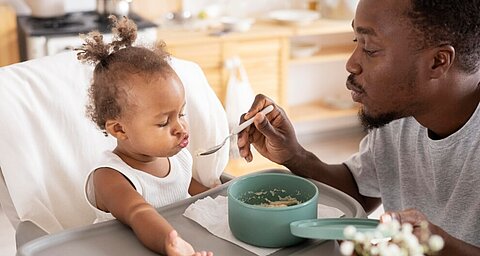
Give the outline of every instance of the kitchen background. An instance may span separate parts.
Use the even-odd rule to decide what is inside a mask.
[[[117,13],[125,12],[139,24],[140,41],[144,44],[153,44],[159,39],[165,41],[170,52],[177,57],[194,61],[202,67],[213,89],[224,105],[235,104],[227,101],[229,79],[235,70],[227,64],[233,59],[239,59],[246,71],[251,90],[255,93],[263,93],[274,99],[286,110],[293,122],[300,141],[307,148],[328,163],[339,163],[358,150],[358,143],[364,135],[356,116],[358,106],[354,105],[345,86],[346,75],[345,62],[353,49],[351,21],[357,0],[158,0],[116,0],[128,4],[116,9]],[[113,0],[81,0],[0,0],[0,66],[52,54],[73,48],[80,44],[78,33],[85,33],[96,27],[106,31],[105,21],[98,18],[98,2],[113,2]],[[253,163],[247,164],[241,159],[232,158],[226,171],[237,176],[260,169],[279,167],[257,155]],[[0,255],[14,255],[14,230],[0,211]],[[239,95],[236,100],[251,100],[246,96]],[[377,217],[382,211],[381,207],[370,217]]]

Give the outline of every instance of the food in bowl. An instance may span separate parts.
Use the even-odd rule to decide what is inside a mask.
[[[286,207],[299,204],[300,203],[302,203],[296,199],[289,196],[288,196],[284,198],[279,198],[279,200],[277,201],[271,201],[267,199],[267,203],[263,203],[259,205],[261,206],[268,207]]]
[[[256,205],[266,207],[284,207],[294,205],[301,203],[298,199],[289,195],[284,197],[280,196],[278,192],[286,193],[285,190],[274,189],[269,191],[261,191],[257,192],[247,191],[246,196],[242,196],[240,200],[248,204]],[[267,198],[266,194],[270,194],[272,196]]]
[[[294,221],[308,219],[317,219],[318,188],[310,181],[306,179],[292,174],[284,173],[256,173],[236,178],[229,187],[227,192],[228,196],[228,215],[229,225],[233,235],[238,239],[249,244],[262,247],[282,247],[294,245],[304,240],[304,238],[297,237],[291,234],[290,229],[290,223]]]

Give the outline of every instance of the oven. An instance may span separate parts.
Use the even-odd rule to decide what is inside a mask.
[[[109,23],[105,16],[99,14],[95,11],[87,11],[85,12],[74,12],[58,17],[44,18],[40,18],[29,16],[18,16],[18,35],[21,61],[23,61],[54,54],[79,47],[84,42],[78,34],[85,34],[93,30],[98,30],[104,35],[104,39],[108,42],[111,40],[112,36],[110,29]],[[138,30],[138,34],[136,44],[147,45],[154,45],[157,39],[157,25],[139,16],[134,13],[130,12],[129,17],[137,24]]]

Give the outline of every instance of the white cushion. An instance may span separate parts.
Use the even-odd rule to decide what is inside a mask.
[[[19,222],[29,220],[49,233],[55,232],[63,229],[92,223],[95,218],[83,197],[83,183],[85,176],[102,151],[115,148],[115,141],[111,136],[105,137],[85,115],[85,106],[87,102],[87,89],[90,83],[93,67],[79,63],[73,51],[0,68],[0,167],[3,175],[4,183],[0,178],[0,203],[6,211],[15,229]],[[190,123],[191,139],[189,150],[194,154],[197,150],[215,144],[228,134],[226,116],[219,101],[208,84],[201,69],[195,63],[173,59],[172,64],[185,86],[187,97],[187,117]],[[194,157],[194,177],[206,185],[214,184],[227,164],[228,158],[228,150],[223,150],[216,155],[206,158]]]

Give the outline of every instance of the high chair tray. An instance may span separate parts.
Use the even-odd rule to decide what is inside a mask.
[[[158,255],[143,246],[135,236],[131,229],[115,220],[105,222],[67,230],[57,233],[43,236],[29,242],[18,248],[17,255],[21,256],[82,255]],[[201,198],[209,196],[214,197],[218,195],[226,196],[228,187],[232,178],[224,175],[222,180],[226,183],[206,192],[158,209],[158,210],[194,248],[208,249],[216,255],[256,255],[234,244],[215,236],[197,223],[183,216],[185,209],[191,204]],[[338,208],[345,213],[345,217],[354,218],[367,218],[366,213],[358,202],[343,192],[321,183],[313,181],[319,189],[319,203]],[[284,248],[270,255],[272,256],[301,255],[340,255],[337,241],[308,240],[296,246]],[[265,170],[264,172],[289,172],[284,170]]]

